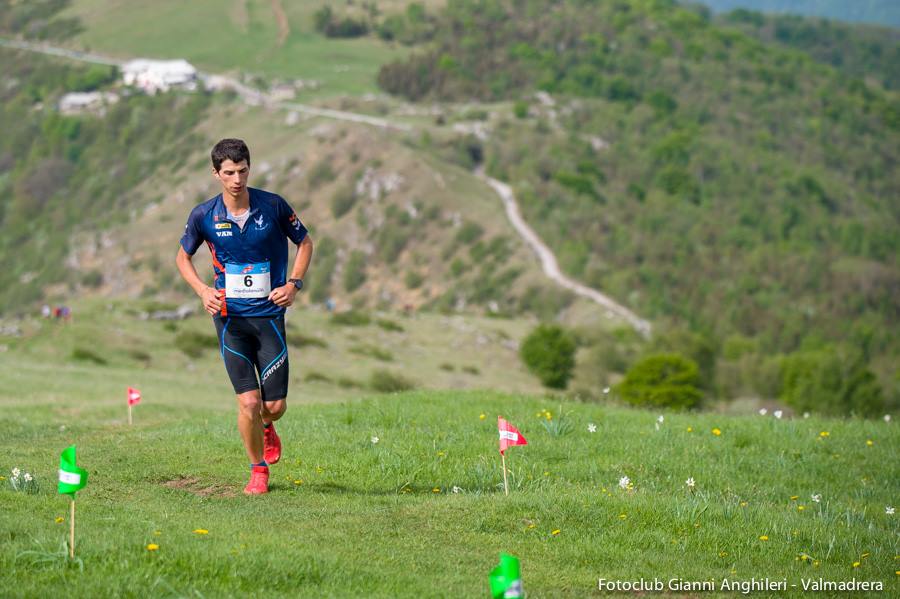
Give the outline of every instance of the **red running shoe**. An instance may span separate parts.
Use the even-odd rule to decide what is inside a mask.
[[[277,463],[280,459],[281,455],[281,441],[275,430],[274,423],[264,430],[264,459],[269,465]]]
[[[247,485],[244,489],[244,493],[249,495],[260,494],[264,494],[268,493],[269,468],[265,466],[252,466],[250,479]]]

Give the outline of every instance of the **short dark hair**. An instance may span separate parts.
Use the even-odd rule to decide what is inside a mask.
[[[213,148],[211,152],[211,158],[213,167],[216,172],[220,170],[222,162],[226,160],[230,160],[237,164],[246,159],[248,167],[250,164],[250,155],[248,147],[243,140],[234,138],[227,138],[219,141]]]

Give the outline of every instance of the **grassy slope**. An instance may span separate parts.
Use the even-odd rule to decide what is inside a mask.
[[[324,2],[282,2],[290,25],[290,34],[283,45],[278,46],[278,26],[269,0],[248,0],[226,3],[207,0],[185,3],[174,0],[135,4],[112,0],[79,0],[63,15],[80,17],[86,29],[72,41],[75,45],[122,57],[185,58],[203,69],[219,72],[239,70],[268,77],[316,80],[322,83],[320,90],[305,97],[376,92],[375,76],[381,65],[406,53],[401,47],[387,44],[371,38],[352,40],[327,40],[313,30],[312,15]],[[383,10],[405,7],[403,2],[378,2]]]
[[[139,369],[120,354],[109,367],[45,361],[50,352],[66,352],[74,337],[88,333],[103,319],[87,316],[68,328],[46,330],[0,357],[6,381],[0,394],[1,474],[16,466],[31,471],[42,485],[33,496],[0,485],[0,587],[8,597],[43,595],[104,596],[482,596],[499,550],[521,557],[526,588],[534,596],[585,596],[596,588],[596,578],[680,577],[689,580],[812,577],[881,580],[896,593],[897,520],[883,509],[897,500],[899,438],[893,425],[882,422],[802,420],[668,413],[661,431],[654,431],[655,414],[600,405],[567,404],[562,407],[575,430],[562,438],[549,435],[535,415],[547,408],[558,421],[558,405],[536,396],[426,391],[369,399],[355,392],[349,402],[325,404],[296,401],[278,428],[287,448],[283,462],[273,468],[272,494],[264,498],[244,499],[245,458],[234,428],[234,410],[217,359],[211,355],[186,370],[183,357],[164,348],[166,335],[155,322],[126,325],[114,314],[105,338],[97,337],[95,347],[141,341],[153,355],[152,370]],[[90,471],[91,483],[78,497],[78,552],[84,571],[53,557],[66,533],[67,500],[54,492],[58,452],[71,442],[78,445],[80,464]],[[521,428],[531,445],[510,450],[512,495],[503,497],[494,418],[500,412]],[[145,398],[131,430],[124,423],[123,388],[138,380]],[[623,474],[635,483],[630,493],[616,487]],[[294,350],[294,365],[316,352]],[[683,485],[688,476],[698,481],[694,495]],[[797,559],[802,552],[815,558],[817,565]],[[812,493],[822,494],[821,504],[809,501]],[[599,426],[596,434],[586,432],[590,421]],[[46,363],[57,363],[49,377]]]

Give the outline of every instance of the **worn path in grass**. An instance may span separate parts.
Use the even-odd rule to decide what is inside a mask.
[[[525,587],[532,597],[585,596],[596,592],[597,578],[622,579],[747,580],[764,577],[800,584],[801,578],[882,580],[888,594],[897,592],[898,521],[884,510],[898,500],[900,438],[894,425],[885,422],[666,414],[659,431],[656,413],[583,404],[555,404],[546,399],[481,392],[416,392],[329,404],[295,405],[278,427],[285,444],[285,459],[273,468],[272,493],[250,499],[240,494],[247,472],[231,406],[219,404],[188,372],[174,372],[158,382],[166,397],[140,404],[135,427],[125,426],[122,406],[90,399],[89,389],[102,377],[102,367],[74,366],[56,373],[21,367],[0,393],[0,473],[17,466],[34,474],[41,485],[38,494],[15,493],[4,480],[0,492],[0,587],[4,596],[93,596],[313,597],[486,596],[488,573],[502,550],[522,558]],[[67,565],[59,551],[67,530],[67,500],[54,490],[59,451],[76,442],[80,464],[90,471],[90,484],[78,496],[78,563]],[[498,413],[517,425],[531,444],[509,450],[511,495],[504,498],[495,431]],[[628,489],[617,485],[624,475],[631,480]]]

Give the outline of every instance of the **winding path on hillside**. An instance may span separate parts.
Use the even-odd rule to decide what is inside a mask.
[[[545,275],[559,285],[579,296],[593,301],[624,320],[645,337],[650,335],[652,328],[650,323],[603,293],[574,280],[562,273],[555,255],[523,218],[511,186],[487,175],[481,166],[475,174],[492,188],[502,200],[508,218],[514,229],[537,255]],[[275,100],[265,93],[245,85],[234,78],[214,74],[198,73],[205,83],[232,89],[248,104],[276,107],[299,112],[310,115],[407,132],[414,130],[409,124],[394,122],[387,119],[351,112],[321,108],[298,103]],[[120,66],[122,61],[98,55],[40,44],[0,38],[0,46],[4,46],[74,59],[87,62]]]
[[[477,176],[484,180],[500,197],[503,202],[507,216],[512,225],[523,239],[537,254],[544,273],[556,283],[580,296],[594,301],[625,320],[642,335],[649,336],[651,329],[651,324],[606,295],[593,288],[589,287],[570,278],[561,271],[554,253],[547,247],[536,233],[524,220],[510,185],[487,176],[481,166],[476,172]]]

